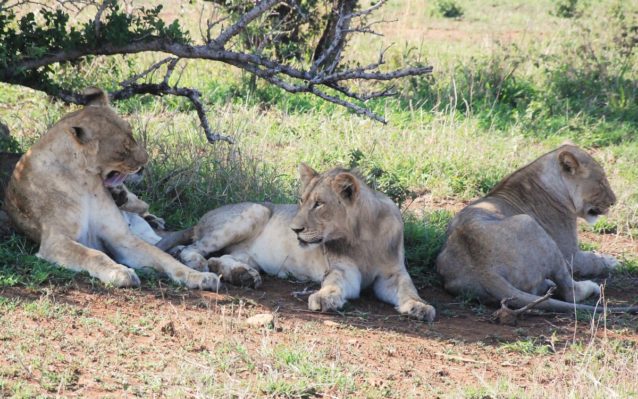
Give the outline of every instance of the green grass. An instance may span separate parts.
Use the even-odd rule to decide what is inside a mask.
[[[526,339],[514,341],[512,342],[501,344],[500,349],[506,351],[515,352],[528,355],[547,355],[553,352],[552,347],[546,343],[542,342],[535,338],[526,338]]]
[[[423,5],[419,0],[394,0],[382,9],[381,18],[400,22],[380,25],[387,38],[368,36],[352,38],[349,58],[362,62],[375,60],[382,43],[396,43],[386,52],[387,67],[398,67],[417,62],[434,65],[433,75],[395,82],[401,96],[383,101],[371,101],[366,104],[391,122],[384,126],[308,95],[291,95],[259,81],[252,89],[246,75],[232,68],[199,61],[181,61],[186,67],[179,85],[198,87],[207,106],[213,129],[235,138],[236,144],[207,144],[191,105],[180,98],[137,97],[115,104],[149,151],[148,178],[134,190],[174,229],[190,226],[205,212],[222,204],[243,201],[296,202],[298,186],[296,168],[301,161],[321,171],[337,166],[356,167],[367,182],[404,206],[406,266],[421,289],[441,285],[433,267],[452,213],[432,206],[416,210],[411,199],[421,194],[456,203],[482,196],[510,172],[569,139],[591,151],[605,168],[619,203],[590,229],[595,233],[638,238],[638,53],[636,45],[637,4],[620,0],[588,1],[460,0]],[[12,351],[11,366],[0,366],[0,396],[29,397],[70,393],[77,388],[77,368],[94,368],[90,382],[108,392],[142,396],[294,397],[331,396],[408,397],[400,387],[404,377],[377,386],[356,361],[340,359],[335,348],[318,347],[294,326],[291,339],[276,342],[274,330],[255,338],[218,314],[202,319],[175,320],[178,335],[166,338],[156,326],[167,321],[171,310],[147,309],[144,316],[136,317],[124,312],[104,317],[84,313],[49,298],[29,301],[0,296],[0,338]],[[527,390],[521,391],[521,381],[504,376],[488,377],[475,387],[456,383],[445,385],[437,375],[428,374],[423,389],[452,397],[542,397],[550,385],[556,397],[607,397],[610,389],[624,397],[636,396],[636,348],[598,339],[580,347],[557,348],[532,336],[498,346],[498,357],[541,358],[526,377]],[[25,149],[71,108],[31,91],[0,84],[0,119],[9,126],[17,142],[0,142],[0,149]],[[0,243],[0,290],[20,286],[46,294],[51,286],[61,289],[86,276],[69,272],[34,257],[37,247],[18,235]],[[160,54],[95,59],[56,72],[67,84],[78,87],[89,83],[115,89],[115,82],[144,69]],[[100,335],[99,351],[65,333],[69,323]],[[188,326],[225,322],[223,334],[202,332],[204,338],[189,335]],[[633,256],[621,254],[620,277],[637,275],[638,263]],[[197,32],[198,6],[184,5],[184,19],[192,32]],[[445,18],[431,13],[436,5],[462,9],[462,18]],[[145,285],[167,287],[156,273],[139,271]],[[137,341],[162,340],[164,354]],[[63,343],[68,358],[59,361],[60,348],[51,346],[54,338]],[[582,243],[582,250],[601,249],[598,243]],[[169,286],[174,297],[186,295],[183,290]],[[589,315],[581,315],[579,323],[599,320]],[[81,366],[69,354],[93,354],[80,357]],[[21,361],[33,368],[34,378],[21,365]],[[135,295],[134,290],[123,290],[118,295]],[[109,289],[100,299],[109,302]]]
[[[438,254],[442,247],[445,240],[445,232],[448,224],[452,217],[451,212],[445,211],[435,211],[430,213],[426,213],[422,218],[417,217],[410,214],[406,214],[405,221],[405,256],[409,272],[418,280],[422,280],[429,284],[438,284],[439,279],[434,270],[434,263]]]
[[[50,263],[37,258],[34,254],[37,249],[34,245],[24,237],[15,233],[14,235],[0,243],[0,288],[14,286],[18,285],[32,288],[46,284],[62,285],[72,281],[76,273],[56,266]]]

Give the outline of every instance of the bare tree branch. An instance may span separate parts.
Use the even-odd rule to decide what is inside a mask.
[[[245,14],[233,25],[223,31],[213,42],[217,46],[223,48],[230,39],[246,28],[248,24],[282,1],[283,0],[262,0],[251,10]]]
[[[213,132],[210,126],[206,113],[205,108],[201,100],[201,93],[197,90],[189,88],[179,87],[172,87],[163,83],[159,84],[145,83],[143,84],[130,84],[115,92],[109,93],[109,98],[113,101],[129,98],[135,95],[144,94],[149,94],[157,96],[168,95],[180,96],[188,98],[194,106],[207,139],[211,143],[218,141],[225,141],[229,143],[235,142],[232,138]]]
[[[290,18],[290,12],[303,13],[296,2],[289,0],[260,0],[234,23],[223,29],[216,38],[211,38],[211,29],[228,18],[221,17],[212,22],[206,21],[205,32],[200,29],[205,44],[188,44],[165,37],[147,35],[127,42],[110,42],[106,41],[64,50],[52,50],[36,57],[13,58],[12,64],[0,69],[0,82],[23,85],[41,91],[70,103],[83,104],[87,100],[81,95],[33,78],[39,73],[46,74],[47,66],[58,63],[75,62],[89,56],[102,56],[134,54],[146,52],[158,52],[169,56],[120,83],[121,89],[110,93],[110,98],[115,101],[139,94],[166,95],[176,95],[188,98],[196,110],[208,141],[231,141],[228,137],[212,132],[199,91],[192,88],[178,87],[178,83],[169,83],[180,59],[197,59],[221,62],[244,70],[290,93],[309,93],[383,123],[385,119],[364,106],[365,102],[375,98],[387,97],[398,94],[392,85],[378,90],[362,91],[354,88],[354,81],[380,82],[432,73],[432,66],[418,66],[383,71],[384,55],[388,47],[381,50],[377,61],[364,66],[353,67],[343,62],[342,53],[352,33],[377,33],[372,30],[373,25],[387,21],[368,22],[367,18],[387,1],[382,0],[365,9],[357,10],[357,0],[332,0],[333,6],[310,64],[304,67],[302,63],[289,63],[270,57],[268,51],[263,51],[263,46],[274,41],[291,28],[282,21],[271,21],[262,38],[258,37],[249,53],[225,47],[235,37],[247,29],[248,25],[265,15],[278,5],[285,3],[287,10],[281,18]],[[58,5],[79,7],[95,6],[97,9],[93,23],[96,36],[108,26],[101,19],[114,0],[57,0]],[[32,0],[19,0],[9,5],[10,0],[0,0],[0,8],[35,2]],[[154,83],[155,73],[165,67],[165,73],[159,82]]]
[[[153,72],[160,68],[167,63],[175,62],[180,59],[172,57],[167,57],[155,63],[148,68],[144,71],[138,74],[132,76],[126,80],[120,83],[121,86],[125,86],[133,83],[147,76]]]
[[[336,0],[336,3],[330,15],[323,33],[315,49],[313,56],[313,63],[311,69],[311,73],[316,73],[317,70],[324,69],[326,65],[330,65],[327,71],[331,72],[339,60],[341,51],[345,45],[346,36],[345,32],[348,28],[353,15],[353,11],[356,6],[357,0]]]
[[[315,87],[311,86],[309,92],[314,94],[327,101],[352,109],[355,113],[366,116],[370,118],[378,121],[384,124],[388,123],[384,118],[374,113],[368,109],[362,107],[334,96],[331,96],[319,90]]]
[[[189,99],[193,105],[196,111],[202,127],[205,133],[207,140],[211,143],[218,141],[235,142],[229,137],[212,132],[206,113],[205,108],[201,100],[201,94],[198,90],[174,86],[169,86],[170,79],[180,59],[178,58],[169,57],[154,64],[144,72],[135,76],[120,84],[123,88],[109,95],[111,100],[118,100],[131,97],[138,94],[150,94],[160,96],[166,94],[185,97]],[[143,84],[133,83],[138,80],[147,76],[159,68],[166,63],[166,71],[162,81],[160,84],[147,83]]]
[[[55,53],[43,58],[21,62],[11,68],[0,71],[0,81],[22,84],[16,71],[36,68],[58,62],[73,61],[89,55],[99,55],[130,54],[151,51],[163,52],[185,59],[200,59],[220,61],[248,71],[291,93],[309,92],[327,100],[344,106],[356,112],[385,123],[385,119],[369,111],[363,112],[361,107],[321,92],[316,86],[324,85],[328,87],[334,87],[338,82],[355,79],[385,81],[410,76],[417,76],[432,72],[431,66],[406,68],[388,72],[366,72],[371,69],[378,68],[378,64],[341,71],[326,75],[321,73],[317,74],[273,61],[263,57],[256,55],[216,49],[205,45],[195,46],[177,43],[171,43],[161,39],[157,39],[149,42],[131,43],[120,46],[106,45],[96,49],[80,49]],[[300,80],[302,84],[295,84],[284,81],[284,77]],[[69,97],[60,96],[65,102]],[[42,88],[30,86],[36,89]]]
[[[106,8],[111,2],[111,0],[102,0],[102,2],[98,7],[98,9],[94,18],[94,22],[95,36],[99,38],[99,34],[101,25],[101,19],[102,15]]]

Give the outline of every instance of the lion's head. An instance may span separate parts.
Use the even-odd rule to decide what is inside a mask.
[[[322,174],[318,173],[306,165],[302,163],[299,168],[301,184],[301,199],[298,212],[292,221],[290,227],[297,235],[298,240],[302,245],[322,243],[344,239],[350,239],[353,234],[351,221],[355,212],[359,207],[362,183],[358,177],[344,169],[336,168]]]
[[[569,145],[564,145],[557,151],[558,162],[561,168],[561,174],[573,203],[577,215],[590,223],[594,223],[599,216],[607,213],[608,209],[617,201],[614,193],[611,188],[603,169],[589,154],[575,146]]]
[[[379,238],[376,234],[380,228],[386,229],[384,235],[393,237],[402,231],[401,215],[396,206],[388,197],[372,190],[356,175],[343,168],[336,168],[320,174],[305,164],[300,164],[299,169],[301,184],[301,199],[298,211],[289,226],[297,234],[297,238],[302,245],[327,243],[334,244],[340,243],[351,244],[364,240],[374,240]]]
[[[117,114],[109,105],[107,95],[100,89],[90,88],[85,93],[88,97],[88,105],[80,110],[67,115],[58,122],[57,126],[63,129],[72,138],[71,142],[76,146],[76,152],[83,155],[87,169],[91,173],[99,175],[106,187],[112,187],[122,184],[126,176],[137,171],[148,161],[148,156],[144,148],[137,143],[133,136],[130,124],[121,118]]]

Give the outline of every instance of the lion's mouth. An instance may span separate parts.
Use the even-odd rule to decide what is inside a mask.
[[[113,170],[106,175],[106,178],[104,178],[103,183],[105,187],[115,187],[117,186],[122,185],[128,174]]]
[[[606,210],[604,210],[598,207],[591,207],[587,212],[587,216],[593,217],[597,217],[605,214],[606,212]]]
[[[585,220],[590,224],[595,224],[598,219],[601,215],[605,215],[607,213],[607,209],[594,206],[587,209],[585,216]]]
[[[298,236],[297,235],[297,239],[299,243],[302,247],[320,243],[324,240],[321,238],[315,238],[311,240],[306,240]]]

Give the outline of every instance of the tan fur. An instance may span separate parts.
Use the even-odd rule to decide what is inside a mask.
[[[349,298],[357,298],[362,288],[372,286],[378,298],[394,305],[400,313],[420,319],[434,320],[435,309],[420,298],[404,265],[403,225],[399,209],[388,197],[367,187],[359,178],[343,169],[335,169],[320,175],[310,168],[302,164],[300,168],[302,187],[301,205],[264,205],[247,203],[225,206],[212,211],[203,216],[194,231],[195,242],[182,250],[180,257],[187,265],[200,270],[215,269],[225,279],[235,284],[259,285],[261,281],[258,270],[284,278],[292,275],[295,279],[321,282],[321,289],[309,297],[308,307],[312,310],[333,310],[341,308]],[[211,254],[216,255],[207,261],[204,257]]]
[[[469,294],[487,302],[495,302],[508,297],[515,297],[513,304],[523,306],[547,291],[550,286],[557,285],[559,294],[566,302],[551,299],[538,305],[539,308],[555,311],[571,311],[575,308],[593,310],[590,306],[573,304],[593,295],[598,295],[601,289],[592,281],[573,281],[572,273],[583,276],[603,274],[614,268],[618,263],[613,257],[579,250],[577,236],[577,217],[593,222],[597,216],[605,213],[617,201],[602,168],[589,154],[572,145],[564,145],[515,172],[501,182],[485,197],[472,203],[455,216],[447,229],[447,242],[437,260],[437,270],[443,277],[446,289],[455,294]]]
[[[135,268],[149,266],[167,274],[175,281],[194,288],[217,289],[218,277],[211,273],[196,272],[180,263],[167,254],[132,234],[106,186],[121,184],[121,177],[139,170],[147,161],[147,153],[133,138],[130,125],[118,116],[108,105],[107,95],[98,89],[92,89],[87,93],[92,97],[89,105],[80,110],[67,115],[49,129],[18,162],[12,175],[6,194],[5,207],[14,225],[40,245],[38,256],[72,270],[85,271],[104,282],[119,286],[137,286],[140,282],[135,272],[124,265]],[[116,261],[109,257],[107,251]]]

